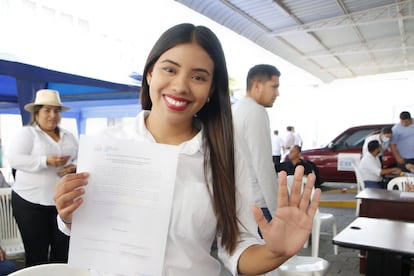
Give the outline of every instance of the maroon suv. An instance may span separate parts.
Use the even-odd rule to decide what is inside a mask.
[[[304,150],[301,153],[303,159],[311,163],[317,178],[316,182],[316,186],[320,186],[324,182],[343,182],[356,183],[355,173],[352,171],[337,171],[338,159],[338,153],[361,153],[365,137],[379,132],[384,127],[392,127],[394,124],[379,124],[377,125],[365,125],[349,128],[343,132],[334,139],[325,147],[316,149]],[[383,156],[384,167],[394,166],[396,162],[390,151],[386,151]]]

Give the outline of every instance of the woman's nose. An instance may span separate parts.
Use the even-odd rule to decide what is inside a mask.
[[[184,93],[188,92],[188,80],[187,76],[184,75],[186,74],[177,74],[173,82],[173,88],[176,92],[180,93]]]

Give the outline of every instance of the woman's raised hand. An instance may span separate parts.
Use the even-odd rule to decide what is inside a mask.
[[[279,173],[278,184],[277,210],[273,217],[272,221],[268,223],[261,212],[260,208],[254,207],[254,214],[264,239],[269,250],[278,255],[284,255],[291,256],[297,253],[308,239],[311,232],[314,216],[317,210],[321,194],[320,189],[315,189],[311,200],[311,197],[315,181],[315,175],[310,173],[307,177],[307,183],[302,190],[302,181],[304,169],[301,165],[296,168],[290,193],[288,192],[287,181],[287,174],[283,171]]]

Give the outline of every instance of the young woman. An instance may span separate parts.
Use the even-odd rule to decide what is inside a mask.
[[[218,257],[233,274],[258,274],[272,270],[299,251],[308,237],[311,230],[313,217],[319,201],[320,191],[315,192],[315,197],[309,205],[311,191],[313,186],[314,177],[309,177],[310,180],[303,194],[300,194],[301,170],[297,176],[296,186],[289,198],[286,186],[286,174],[280,177],[278,201],[278,210],[271,222],[267,223],[260,209],[256,207],[250,208],[252,203],[248,171],[244,160],[237,148],[237,143],[234,139],[226,63],[219,40],[208,28],[189,24],[180,24],[169,29],[159,38],[149,55],[144,69],[141,96],[142,111],[133,126],[121,125],[105,131],[104,135],[162,144],[180,145],[181,151],[178,163],[170,226],[167,239],[165,259],[163,270],[164,275],[220,275],[220,263],[209,253],[214,239],[218,240]],[[73,213],[82,203],[83,185],[87,185],[88,173],[79,173],[66,176],[57,185],[55,199],[62,230],[68,232]],[[262,244],[257,235],[257,224],[262,231],[266,245]]]

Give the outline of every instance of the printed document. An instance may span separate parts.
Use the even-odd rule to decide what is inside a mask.
[[[146,142],[142,142],[102,137],[81,136],[79,145],[78,166],[77,172],[89,172],[90,176],[83,197],[84,202],[73,215],[69,254],[69,262],[70,266],[90,268],[104,275],[108,274],[125,275],[149,275],[160,276],[162,273],[172,202],[179,151],[179,147]]]

